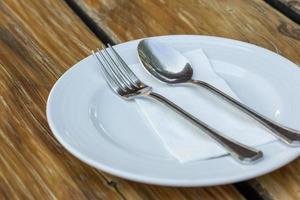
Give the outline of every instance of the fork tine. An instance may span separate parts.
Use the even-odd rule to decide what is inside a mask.
[[[116,72],[115,71],[114,67],[112,66],[111,65],[104,54],[105,53],[102,53],[98,48],[98,53],[101,57],[103,62],[102,63],[107,72],[110,76],[125,93],[128,89],[128,87],[123,83],[125,82],[121,80],[120,75]],[[102,50],[104,51],[103,48]]]
[[[141,87],[139,86],[143,85],[141,81],[139,79],[131,70],[126,63],[116,51],[110,44],[107,44],[109,48],[113,54],[120,66],[122,66],[124,72],[131,81],[136,87]]]
[[[119,84],[119,83],[114,80],[109,73],[105,67],[103,63],[97,54],[97,52],[92,51],[93,56],[95,57],[97,61],[100,66],[101,70],[102,71],[107,83],[111,87],[113,91],[119,95],[121,95],[123,90],[120,88],[122,88]]]
[[[136,87],[139,87],[137,83],[138,82],[138,78],[134,75],[132,75],[136,77],[130,77],[130,71],[129,73],[127,69],[126,71],[126,65],[125,67],[122,65],[126,64],[125,65],[127,64],[123,61],[123,62],[122,64],[122,59],[117,52],[113,49],[112,50],[112,46],[109,44],[107,44],[110,51],[112,55],[113,59],[112,59],[117,66],[121,66],[119,67],[118,67],[126,77],[130,82],[132,84]]]
[[[127,77],[126,76],[124,73],[116,63],[110,54],[106,49],[105,47],[103,50],[103,51],[106,57],[110,62],[111,66],[112,64],[113,66],[112,68],[115,73],[119,78],[128,88],[133,89],[134,89],[134,87],[131,82],[131,80]]]

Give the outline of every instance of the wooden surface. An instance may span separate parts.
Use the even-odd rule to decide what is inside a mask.
[[[114,42],[118,43],[139,38],[159,35],[174,34],[192,34],[213,35],[236,39],[257,44],[274,51],[279,51],[285,56],[295,62],[300,63],[299,45],[300,45],[300,27],[264,2],[260,0],[222,0],[224,1],[213,0],[209,1],[205,0],[194,1],[174,0],[148,0],[144,1],[136,0],[129,1],[123,0],[68,0],[82,9]]]
[[[45,113],[46,100],[50,90],[57,79],[71,66],[89,54],[91,49],[95,49],[101,45],[101,41],[97,38],[71,9],[63,1],[53,0],[34,0],[30,1],[2,0],[0,4],[0,199],[117,199],[200,199],[211,200],[216,199],[235,200],[241,200],[245,198],[231,185],[203,188],[176,188],[153,186],[131,182],[108,175],[88,166],[71,155],[55,140],[47,124]]]
[[[29,1],[3,0],[0,3],[0,199],[173,199],[202,199],[206,200],[215,199],[246,199],[233,185],[201,188],[178,188],[154,186],[127,181],[104,173],[86,165],[68,153],[54,138],[47,124],[45,113],[46,100],[50,90],[57,79],[71,66],[89,54],[91,49],[95,49],[108,40],[117,43],[149,36],[169,34],[200,34],[221,36],[251,42],[278,52],[300,65],[300,27],[289,19],[261,0],[198,0],[143,0],[68,0],[68,6],[64,1],[54,0],[33,0]],[[248,184],[260,194],[262,199],[285,200],[300,199],[300,158],[287,166],[270,174],[249,181]],[[245,196],[249,199],[253,199],[249,192]],[[95,31],[98,37],[93,34],[89,28]],[[78,16],[82,17],[83,21]]]
[[[300,61],[300,26],[261,0],[223,0],[225,1],[214,0],[208,1],[204,0],[194,1],[172,0],[131,1],[117,0],[112,1],[102,0],[70,0],[71,4],[87,16],[95,24],[104,31],[105,37],[107,36],[116,43],[144,37],[169,34],[196,34],[213,35],[236,39],[256,44],[269,49],[283,55],[299,65]],[[287,200],[300,199],[300,158],[287,166],[270,174],[258,178],[249,182],[252,186],[264,199]]]

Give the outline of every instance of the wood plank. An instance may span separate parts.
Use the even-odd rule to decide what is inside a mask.
[[[300,169],[299,171],[300,164],[300,160],[299,158],[290,164],[270,174],[260,177],[255,181],[252,181],[252,185],[256,188],[258,192],[269,199],[276,200],[293,200],[300,199],[299,185],[300,181]]]
[[[256,44],[279,53],[300,65],[300,26],[289,19],[263,1],[259,0],[226,0],[222,1],[214,0],[208,1],[202,0],[194,1],[172,0],[152,0],[144,1],[134,0],[130,1],[120,0],[111,1],[103,0],[69,0],[70,4],[77,7],[98,25],[114,42],[118,43],[134,39],[158,35],[175,34],[194,34],[213,35],[236,39]],[[260,177],[251,181],[251,184],[261,193],[263,197],[275,199],[300,199],[300,188],[299,181],[300,173],[299,169],[300,165],[300,159],[298,159],[287,166],[268,175]]]
[[[131,199],[160,199],[169,197],[173,198],[175,194],[179,194],[184,199],[194,194],[194,199],[199,196],[209,199],[219,199],[224,196],[228,199],[244,199],[231,185],[204,189],[195,188],[185,192],[175,188],[170,189],[166,188],[149,186],[118,179],[89,167],[69,154],[54,138],[47,124],[45,113],[46,100],[51,88],[60,75],[72,65],[89,54],[91,49],[95,49],[102,44],[87,28],[81,21],[63,1],[42,0],[18,1],[5,0],[0,2],[0,145],[0,199]]]
[[[98,171],[85,165],[66,152],[55,140],[47,125],[45,113],[46,100],[51,87],[60,75],[71,65],[88,54],[91,48],[95,48],[101,44],[65,4],[57,1],[40,1],[0,1],[0,8],[0,95],[0,181],[0,196],[9,199],[31,199],[104,198],[121,199],[120,195],[112,188],[107,185],[105,179]]]
[[[213,35],[235,39],[253,43],[279,53],[299,64],[300,60],[299,48],[300,42],[299,26],[264,2],[260,0],[225,0],[221,1],[215,0],[208,1],[204,0],[192,0],[188,2],[181,0],[149,0],[145,1],[135,0],[132,1],[120,0],[109,1],[105,0],[68,0],[85,12],[114,42],[118,43],[126,41],[145,37],[170,34],[192,34]]]
[[[179,200],[185,199],[194,200],[202,199],[209,200],[222,199],[226,200],[241,199],[245,199],[232,185],[228,185],[213,187],[184,188],[168,187],[157,186],[153,185],[143,184],[125,180],[123,179],[106,174],[107,179],[110,180],[110,184],[114,186],[126,199],[143,200],[153,200],[151,199],[160,200],[166,199]]]

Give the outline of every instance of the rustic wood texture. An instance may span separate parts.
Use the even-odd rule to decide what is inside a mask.
[[[69,67],[89,54],[91,49],[95,49],[101,45],[100,41],[95,37],[78,17],[63,1],[48,0],[16,1],[6,0],[0,2],[0,199],[125,199],[216,199],[239,200],[244,199],[232,185],[218,187],[183,189],[153,186],[131,182],[105,174],[86,165],[68,153],[54,138],[47,124],[45,113],[46,101],[50,90],[55,82]]]
[[[263,176],[253,181],[254,183],[253,185],[258,191],[262,196],[267,197],[264,199],[281,200],[296,200],[300,199],[300,160],[299,158],[290,164],[268,175]]]
[[[295,62],[300,63],[299,44],[300,46],[300,27],[264,2],[260,0],[225,0],[221,1],[215,0],[208,1],[204,0],[191,0],[187,1],[181,0],[144,0],[146,1],[135,0],[131,1],[127,0],[68,0],[79,7],[114,41],[118,43],[134,39],[152,36],[171,34],[194,34],[213,35],[236,39],[256,44],[282,54]]]
[[[85,13],[105,32],[107,36],[117,43],[139,38],[158,35],[173,34],[195,34],[214,35],[241,40],[259,45],[279,53],[288,58],[297,64],[300,64],[300,26],[295,23],[274,9],[263,1],[259,0],[225,0],[221,1],[217,0],[206,1],[206,0],[191,1],[177,0],[150,0],[146,1],[135,0],[131,1],[121,0],[69,0],[77,7],[78,7]],[[251,181],[251,183],[263,197],[268,199],[285,200],[300,199],[300,158],[287,166],[268,175],[263,176]]]

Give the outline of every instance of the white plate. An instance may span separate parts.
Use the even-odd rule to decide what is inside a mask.
[[[52,131],[61,144],[75,156],[92,166],[114,175],[141,182],[172,186],[204,186],[230,183],[252,178],[272,171],[288,163],[300,155],[300,148],[291,148],[277,141],[259,147],[264,153],[264,160],[254,165],[240,165],[227,156],[209,160],[205,160],[181,164],[171,157],[146,122],[134,101],[124,101],[113,93],[107,86],[93,57],[89,56],[78,63],[66,72],[57,82],[50,93],[47,104],[47,117]],[[247,104],[266,116],[292,128],[300,129],[300,95],[299,91],[300,79],[300,70],[296,65],[284,58],[268,50],[250,44],[223,38],[204,36],[195,36],[179,35],[158,37],[160,41],[168,43],[182,52],[193,49],[202,48],[210,59],[216,72],[225,79],[237,95]],[[118,45],[115,47],[129,65],[138,63],[136,48],[138,41],[133,41]]]

